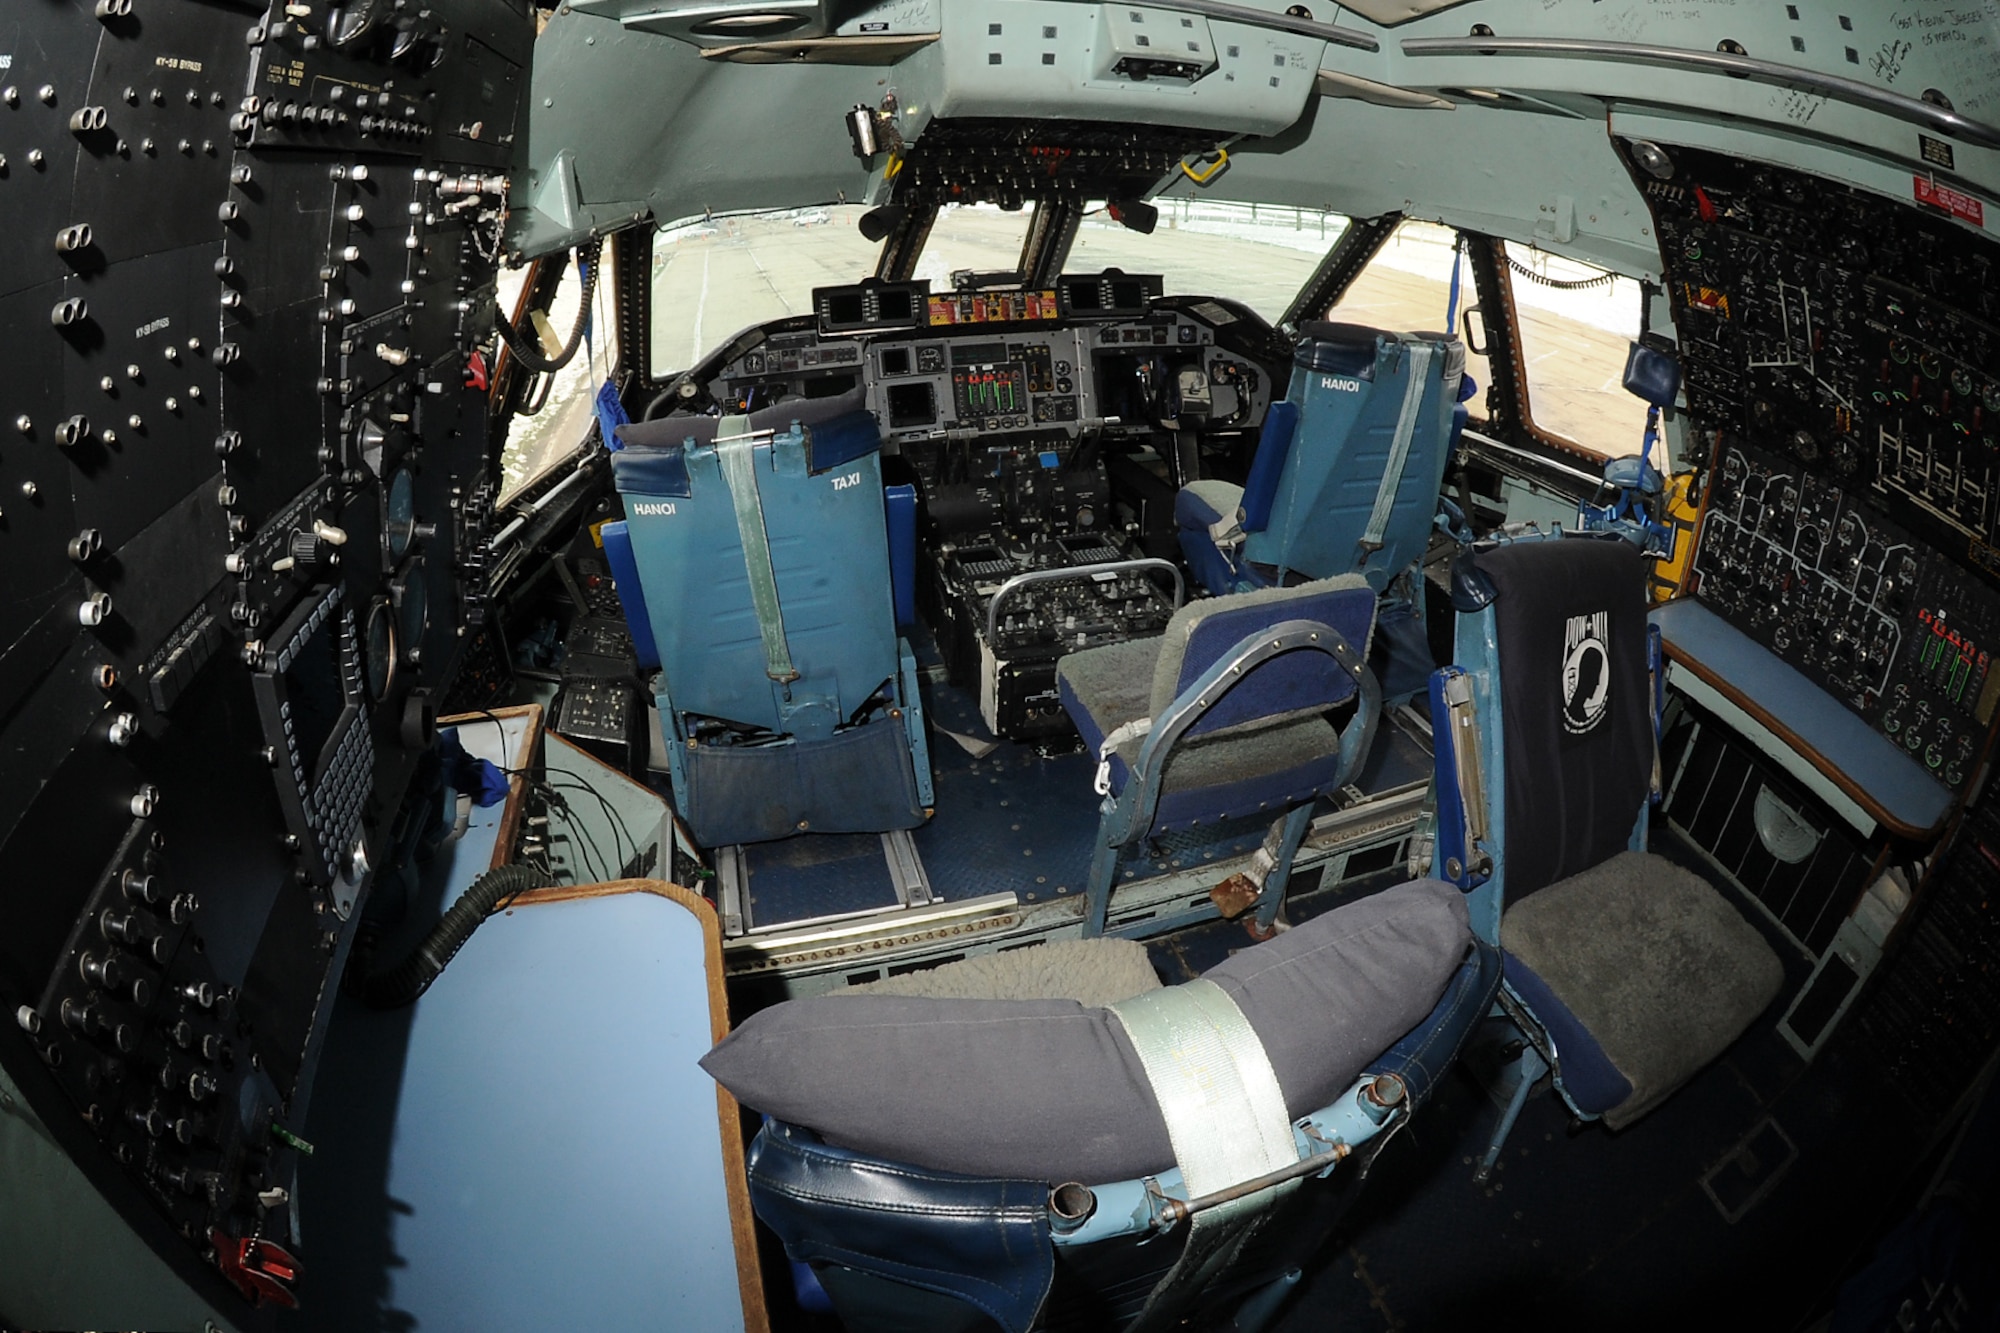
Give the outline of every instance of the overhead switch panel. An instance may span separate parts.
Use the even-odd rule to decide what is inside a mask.
[[[1098,77],[1117,77],[1135,81],[1174,79],[1192,83],[1213,71],[1219,63],[1207,21],[1200,17],[1170,11],[1109,4],[1100,10],[1098,50],[1100,57]]]

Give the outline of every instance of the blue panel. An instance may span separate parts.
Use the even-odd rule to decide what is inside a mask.
[[[599,529],[608,563],[611,567],[639,666],[647,670],[658,669],[660,661],[654,641],[643,590],[632,551],[627,522],[618,521],[605,524]]]
[[[1443,383],[1449,341],[1439,341],[1418,406],[1418,417],[1380,550],[1369,553],[1360,546],[1391,454],[1404,399],[1416,336],[1378,333],[1368,375],[1349,368],[1358,350],[1352,339],[1367,330],[1345,329],[1341,343],[1302,342],[1286,397],[1300,408],[1300,424],[1272,502],[1268,527],[1250,534],[1243,547],[1244,560],[1320,578],[1361,571],[1379,591],[1389,579],[1423,555],[1448,452],[1458,385]]]
[[[1669,656],[1699,664],[1702,674],[1728,682],[1729,688],[1818,757],[1891,823],[1921,831],[1933,830],[1944,820],[1953,796],[1915,760],[1791,666],[1695,600],[1681,599],[1651,611],[1651,620],[1660,629]]]
[[[888,530],[889,554],[893,583],[895,619],[898,626],[910,626],[916,622],[915,589],[917,554],[916,529],[916,488],[909,483],[885,488],[885,501]]]
[[[1268,526],[1273,501],[1299,427],[1300,409],[1296,403],[1286,399],[1272,404],[1267,414],[1244,490],[1241,506],[1243,511],[1242,528],[1246,533],[1265,530]]]
[[[676,901],[638,893],[517,908],[486,921],[414,1009],[377,1013],[341,1000],[310,1122],[318,1151],[306,1166],[323,1258],[307,1272],[306,1327],[464,1329],[527,1333],[570,1328],[742,1329],[715,1085],[695,1063],[711,1047],[707,958],[699,919]]]

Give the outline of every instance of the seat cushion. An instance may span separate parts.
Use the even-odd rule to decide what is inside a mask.
[[[1614,1129],[1631,1123],[1723,1051],[1766,1009],[1782,984],[1782,964],[1761,935],[1706,880],[1656,855],[1627,851],[1520,900],[1505,911],[1500,934],[1511,981],[1524,966],[1535,982],[1515,990],[1532,1010],[1557,1030],[1572,1022],[1595,1042],[1601,1056],[1585,1048],[1557,1046],[1565,1081],[1612,1088],[1606,1072],[1582,1067],[1602,1060],[1631,1088],[1624,1100],[1598,1109]],[[1544,1015],[1528,993],[1538,984],[1565,1012]]]
[[[1037,946],[976,955],[938,966],[845,988],[832,994],[843,996],[874,994],[966,999],[1073,1000],[1087,1006],[1103,1006],[1162,987],[1145,946],[1136,940],[1106,938],[1052,940]]]
[[[1166,1169],[1175,1159],[1154,1095],[1124,1030],[1111,1012],[1070,1001],[941,999],[861,994],[790,1001],[755,1013],[702,1060],[703,1067],[750,1108],[814,1130],[838,1146],[932,1169],[1037,1181],[1107,1183]],[[1342,907],[1235,955],[1205,974],[1229,993],[1263,1043],[1291,1115],[1305,1114],[1331,1103],[1369,1061],[1426,1018],[1459,966],[1470,938],[1464,901],[1454,887],[1429,880],[1407,883]]]
[[[1339,735],[1323,717],[1307,716],[1256,732],[1186,738],[1169,758],[1153,830],[1157,832],[1277,810],[1316,794],[1339,773]],[[1058,665],[1058,691],[1089,753],[1096,755],[1111,731],[1148,715],[1150,675],[1158,637],[1105,646],[1065,656]],[[1121,794],[1147,737],[1140,733],[1121,742],[1112,753],[1109,775],[1112,795]]]
[[[1106,736],[1125,724],[1150,716],[1151,681],[1161,639],[1154,636],[1091,648],[1064,656],[1056,665],[1059,696],[1093,755]]]
[[[1226,520],[1233,522],[1240,506],[1243,488],[1218,480],[1200,480],[1183,487],[1176,495],[1175,512],[1180,547],[1194,581],[1214,596],[1237,590],[1243,575],[1232,557],[1233,551],[1217,547],[1212,527]]]

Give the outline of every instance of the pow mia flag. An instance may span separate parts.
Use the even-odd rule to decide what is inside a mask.
[[[1587,735],[1600,724],[1607,713],[1610,682],[1608,647],[1608,611],[1567,617],[1562,663],[1563,726],[1572,735]]]

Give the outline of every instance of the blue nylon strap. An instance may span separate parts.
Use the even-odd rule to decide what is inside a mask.
[[[1460,291],[1464,238],[1460,233],[1455,239],[1453,249],[1453,264],[1449,288],[1447,315],[1444,330],[1448,335],[1455,332]]]

